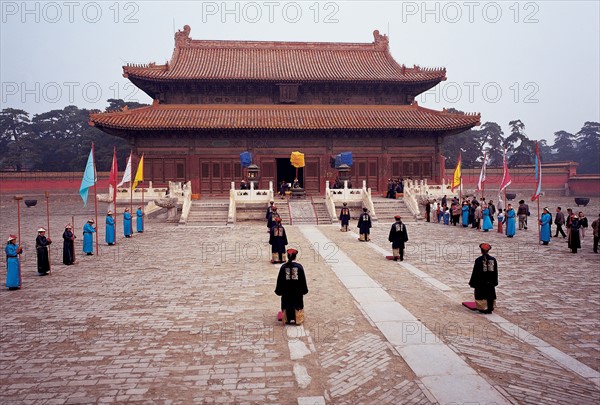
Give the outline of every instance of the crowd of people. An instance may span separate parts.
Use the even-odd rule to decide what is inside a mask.
[[[456,196],[450,200],[445,196],[438,202],[436,198],[425,203],[425,218],[427,222],[435,222],[449,226],[458,226],[488,232],[494,229],[494,222],[497,222],[497,231],[512,239],[518,231],[528,230],[528,219],[531,215],[528,204],[521,200],[516,210],[509,202],[504,210],[502,199],[495,206],[493,200],[466,198],[461,202]],[[270,201],[265,216],[271,249],[271,263],[280,265],[275,292],[282,299],[278,319],[288,324],[302,325],[304,318],[304,307],[303,296],[309,293],[303,266],[295,261],[298,253],[296,249],[287,248],[288,242],[286,232],[274,201]],[[569,208],[566,216],[558,206],[553,219],[549,208],[545,207],[537,223],[540,227],[540,241],[547,246],[552,237],[566,239],[572,252],[577,253],[588,227],[588,222],[583,212],[576,214]],[[494,310],[496,296],[495,289],[498,283],[497,260],[488,254],[492,246],[483,242],[480,246],[482,256],[476,259],[469,285],[475,289],[476,309],[483,313],[490,313]],[[21,288],[21,273],[19,256],[24,250],[18,245],[16,235],[10,235],[5,250],[7,261],[6,287],[12,290]],[[387,239],[392,245],[392,255],[386,258],[396,261],[403,261],[405,244],[408,240],[408,233],[400,215],[396,215]],[[53,241],[45,236],[46,228],[40,227],[37,231],[36,245],[38,274],[43,277],[51,272],[49,248]],[[66,224],[63,234],[63,265],[75,264],[75,235],[71,224]],[[88,256],[94,255],[93,235],[97,232],[94,219],[89,219],[83,227],[83,252]],[[359,241],[369,243],[372,220],[367,208],[363,209],[358,219]],[[108,246],[116,245],[116,228],[112,210],[107,212],[105,223],[105,241]],[[123,213],[123,232],[126,239],[133,235],[133,219],[128,207]],[[351,217],[349,208],[344,201],[339,216],[342,231],[347,233]],[[600,215],[591,225],[593,232],[593,251],[598,254]],[[139,234],[144,231],[143,208],[138,207],[136,214],[136,229]],[[394,195],[396,188],[389,188],[389,196]],[[552,236],[551,225],[556,225],[556,232]]]
[[[19,255],[24,252],[17,240],[17,236],[10,234],[5,249],[7,260],[7,268],[6,287],[10,290],[16,290],[21,288],[21,269]],[[37,261],[37,271],[39,276],[45,276],[51,273],[51,263],[49,250],[52,240],[46,236],[46,228],[40,227],[37,231],[37,236],[35,242]],[[76,263],[75,241],[76,237],[73,231],[73,227],[70,223],[65,225],[64,231],[62,235],[63,241],[63,264],[69,266]],[[97,231],[94,219],[90,219],[83,225],[83,242],[82,251],[87,256],[94,256],[94,245],[93,236]],[[105,220],[105,241],[108,246],[115,245],[116,235],[115,221],[113,217],[113,212],[109,210]],[[132,219],[129,208],[125,208],[123,215],[123,232],[125,237],[130,239],[133,234]],[[144,233],[144,213],[141,206],[136,210],[136,229],[138,233]]]
[[[273,201],[270,201],[265,218],[267,222],[267,231],[269,234],[269,243],[271,246],[271,263],[276,264],[282,264],[279,270],[275,290],[275,294],[281,297],[280,310],[278,314],[278,319],[286,324],[302,325],[304,321],[304,307],[303,296],[308,293],[308,289],[304,270],[302,264],[295,262],[298,252],[296,249],[291,248],[287,249],[288,241],[281,217]]]
[[[504,209],[504,202],[500,199],[496,206],[491,198],[487,201],[482,197],[478,200],[475,195],[471,199],[467,196],[461,203],[457,197],[450,199],[445,196],[439,200],[435,199],[425,201],[425,221],[430,222],[435,222],[446,225],[469,227],[484,232],[488,232],[494,229],[510,238],[514,237],[518,231],[525,231],[529,229],[529,219],[531,215],[529,206],[524,200],[520,200],[516,208],[509,202]],[[558,238],[559,234],[566,240],[568,248],[575,254],[581,247],[581,243],[585,237],[587,229],[591,226],[593,233],[593,252],[598,254],[598,218],[590,225],[586,216],[581,210],[577,214],[569,207],[566,214],[564,214],[561,207],[557,207],[553,218],[550,208],[544,207],[542,213],[535,223],[540,226],[540,242],[544,245],[549,245],[552,237]],[[552,235],[552,224],[556,225],[556,233]]]
[[[392,178],[388,179],[387,188],[386,198],[396,199],[397,195],[398,194],[402,194],[404,191],[404,182],[403,178],[391,179]]]

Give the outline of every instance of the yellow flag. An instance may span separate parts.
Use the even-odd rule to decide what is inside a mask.
[[[300,152],[294,151],[296,152],[292,152],[290,159],[292,166],[297,167],[295,168],[300,168],[305,166],[304,158],[304,154]]]
[[[452,184],[452,186],[451,190],[454,191],[454,189],[461,185],[461,180],[461,155],[459,152],[459,156],[457,165],[455,169]]]
[[[135,178],[133,182],[132,188],[134,188],[135,189],[138,183],[143,181],[143,166],[144,156],[142,155],[139,162]]]

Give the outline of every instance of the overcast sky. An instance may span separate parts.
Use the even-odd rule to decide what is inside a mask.
[[[537,1],[527,2],[459,1],[455,2],[389,1],[385,2],[349,1],[296,2],[276,1],[237,2],[208,1],[190,2],[156,1],[142,2],[88,1],[42,2],[2,1],[0,72],[1,76],[1,108],[20,108],[34,114],[75,104],[79,107],[105,109],[108,97],[149,103],[150,99],[121,76],[124,63],[163,63],[171,58],[174,45],[173,32],[190,24],[192,39],[212,39],[341,42],[372,42],[375,28],[389,35],[391,52],[396,61],[407,66],[446,67],[448,80],[417,98],[420,105],[436,109],[451,107],[464,111],[481,113],[483,121],[499,122],[507,135],[509,120],[522,119],[529,138],[553,140],[553,133],[561,129],[575,133],[588,121],[600,121],[600,1]]]

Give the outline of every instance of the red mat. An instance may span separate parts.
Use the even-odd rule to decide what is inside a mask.
[[[462,305],[466,307],[471,310],[477,310],[475,302],[462,302]]]

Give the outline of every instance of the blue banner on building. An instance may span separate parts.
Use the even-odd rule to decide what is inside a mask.
[[[240,154],[240,159],[241,165],[243,168],[247,167],[252,164],[252,155],[250,152],[246,151],[241,153]]]

